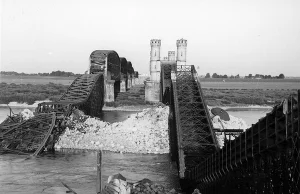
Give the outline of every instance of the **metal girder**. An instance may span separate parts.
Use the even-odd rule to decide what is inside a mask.
[[[42,152],[46,146],[47,147],[53,150],[54,144],[58,139],[60,135],[64,131],[63,121],[65,117],[70,115],[75,108],[77,108],[85,112],[85,114],[92,116],[98,116],[101,112],[104,102],[104,81],[103,74],[85,74],[75,79],[66,92],[57,102],[45,102],[39,104],[36,110],[37,115],[36,115],[28,120],[24,121],[10,117],[0,124],[0,152],[10,152],[22,154],[31,154],[35,156]]]
[[[172,86],[173,102],[170,106],[174,106],[170,110],[174,111],[173,115],[175,115],[176,125],[176,131],[178,154],[179,174],[180,178],[184,179],[188,178],[187,175],[190,170],[209,155],[217,150],[217,145],[215,139],[216,138],[211,125],[210,120],[202,94],[201,89],[197,83],[197,79],[195,79],[196,72],[193,66],[177,66],[175,70],[177,76],[172,78]],[[165,80],[165,69],[164,67],[162,78]],[[175,130],[174,128],[169,130]],[[172,72],[168,73],[171,75]],[[170,68],[171,72],[172,68]]]
[[[240,134],[238,137],[231,141],[227,141],[221,150],[207,157],[205,161],[194,167],[190,176],[196,175],[199,184],[198,187],[202,193],[225,193],[268,193],[273,194],[300,193],[300,155],[299,120],[300,116],[299,112],[300,104],[294,99],[289,97],[285,109],[283,104],[277,105],[274,109],[245,132]],[[300,99],[300,89],[298,92],[298,99]]]
[[[171,69],[172,80],[171,91],[169,94],[163,90],[165,99],[169,100],[170,110],[169,128],[170,132],[171,154],[172,158],[177,161],[179,170],[179,178],[197,183],[201,193],[220,193],[224,194],[229,193],[269,193],[273,194],[300,193],[300,109],[300,89],[298,92],[298,100],[291,97],[284,103],[277,105],[274,109],[245,132],[229,130],[213,130],[211,120],[206,106],[204,100],[199,78],[193,66],[186,66],[177,66],[175,71]],[[226,140],[223,149],[216,149],[216,139],[215,132],[236,135],[235,139]],[[165,85],[166,74],[163,67],[162,79]]]
[[[14,124],[9,126],[10,129],[5,129],[5,127],[0,125],[0,127],[2,130],[2,140],[0,140],[0,152],[7,152],[23,154],[30,154],[34,156],[38,155],[44,149],[49,138],[52,133],[53,135],[53,130],[57,130],[55,125],[56,119],[55,113],[43,113],[23,122]]]

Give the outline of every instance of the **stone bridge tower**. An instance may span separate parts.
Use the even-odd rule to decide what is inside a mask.
[[[150,60],[150,79],[151,81],[160,82],[160,74],[161,70],[160,59],[160,54],[161,40],[157,39],[152,39],[150,42],[151,47]]]
[[[161,101],[162,96],[161,93],[161,66],[164,65],[174,65],[172,66],[181,65],[186,65],[186,58],[187,40],[183,39],[177,40],[176,44],[177,46],[177,57],[175,60],[175,51],[169,51],[168,53],[168,57],[161,60],[160,57],[161,40],[157,39],[152,39],[150,42],[151,49],[150,56],[150,80],[146,81],[145,84],[145,100],[148,102],[157,102]]]
[[[168,51],[168,61],[175,61],[175,51]]]
[[[186,65],[186,54],[187,44],[187,40],[183,39],[179,39],[181,40],[177,40],[177,65]]]

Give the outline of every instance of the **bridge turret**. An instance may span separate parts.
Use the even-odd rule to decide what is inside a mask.
[[[159,82],[160,80],[160,74],[161,70],[160,61],[160,54],[161,40],[157,39],[152,39],[150,42],[151,47],[150,58],[150,76],[151,81],[154,81]]]
[[[175,61],[175,51],[168,51],[168,61]]]
[[[177,65],[185,65],[186,63],[186,54],[187,44],[187,40],[183,39],[179,39],[181,40],[177,40]]]
[[[160,60],[160,54],[161,40],[157,39],[152,39],[150,42],[151,48],[151,52],[150,61],[156,61]]]

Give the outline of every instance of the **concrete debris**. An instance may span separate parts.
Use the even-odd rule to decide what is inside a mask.
[[[87,149],[99,149],[123,153],[127,152],[132,153],[153,153],[158,154],[169,153],[168,122],[169,109],[168,106],[159,106],[145,109],[141,112],[133,114],[126,120],[122,122],[112,123],[113,124],[99,120],[101,119],[91,117],[86,115],[81,111],[74,111],[72,115],[67,120],[67,127],[64,134],[60,136],[59,140],[55,145],[56,148]],[[237,118],[231,115],[229,121],[224,121],[218,116],[214,116],[210,113],[212,119],[213,127],[221,129],[247,129],[249,127],[243,119]],[[20,114],[26,120],[34,116],[33,112],[25,108]],[[223,133],[218,133],[217,137],[220,147],[223,147],[225,137]]]
[[[33,117],[34,117],[34,115],[32,111],[28,109],[25,109],[19,113],[22,118],[22,120],[27,120]]]
[[[158,154],[169,153],[168,122],[169,108],[166,106],[160,106],[158,107],[146,109],[139,113],[132,114],[128,119],[122,122],[112,123],[104,122],[97,118],[87,117],[89,116],[71,117],[68,121],[66,130],[64,134],[60,136],[59,141],[55,144],[56,148],[88,149],[99,149],[117,152],[142,153],[153,153]]]
[[[162,185],[157,184],[148,179],[144,179],[135,183],[131,183],[126,181],[126,177],[125,179],[121,174],[117,174],[109,177],[108,184],[106,184],[104,188],[101,192],[101,194],[146,194],[150,193],[157,194],[177,194],[178,192],[174,189],[167,191],[165,189]]]

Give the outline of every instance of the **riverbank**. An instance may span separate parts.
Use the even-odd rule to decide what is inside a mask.
[[[29,105],[33,105],[35,101],[42,101],[46,99],[48,99],[52,101],[58,100],[63,93],[67,90],[68,86],[57,84],[52,83],[41,85],[43,84],[35,84],[37,85],[29,84],[13,84],[15,83],[8,84],[4,82],[0,83],[0,104],[7,104],[11,102],[25,103]]]
[[[223,109],[227,111],[241,111],[258,110],[270,110],[274,107],[273,106],[263,105],[250,105],[246,106],[208,106],[209,109],[218,107]]]
[[[273,106],[281,102],[282,100],[290,95],[296,95],[297,91],[296,89],[287,89],[283,87],[281,88],[273,89],[271,90],[267,88],[265,89],[245,89],[203,88],[203,92],[205,99],[206,104],[210,106],[226,107],[249,106],[253,105],[268,106]],[[66,92],[68,86],[60,84],[51,83],[45,84],[15,84],[13,83],[9,84],[2,82],[0,85],[0,104],[6,104],[13,101],[20,103],[25,103],[30,105],[37,101],[41,101],[45,99],[53,101],[57,100],[62,95]],[[105,107],[104,111],[105,110],[124,110],[128,111],[132,109],[134,111],[143,109],[151,106],[143,101],[137,102],[137,101],[121,99],[117,102],[113,103],[109,106]],[[133,104],[134,101],[134,106],[128,106]],[[139,106],[142,108],[135,108]],[[125,108],[119,108],[120,106]]]
[[[278,89],[271,90],[267,89],[212,89],[203,88],[203,92],[207,106],[230,107],[244,107],[256,105],[261,106],[273,106],[279,103],[284,99],[291,95],[296,96],[298,91],[295,89],[292,90]]]
[[[133,111],[131,112],[143,111],[145,109],[153,107],[155,105],[151,105],[147,104],[149,105],[141,105],[133,106],[129,106],[123,105],[125,106],[114,107],[104,106],[102,110],[105,111]]]

